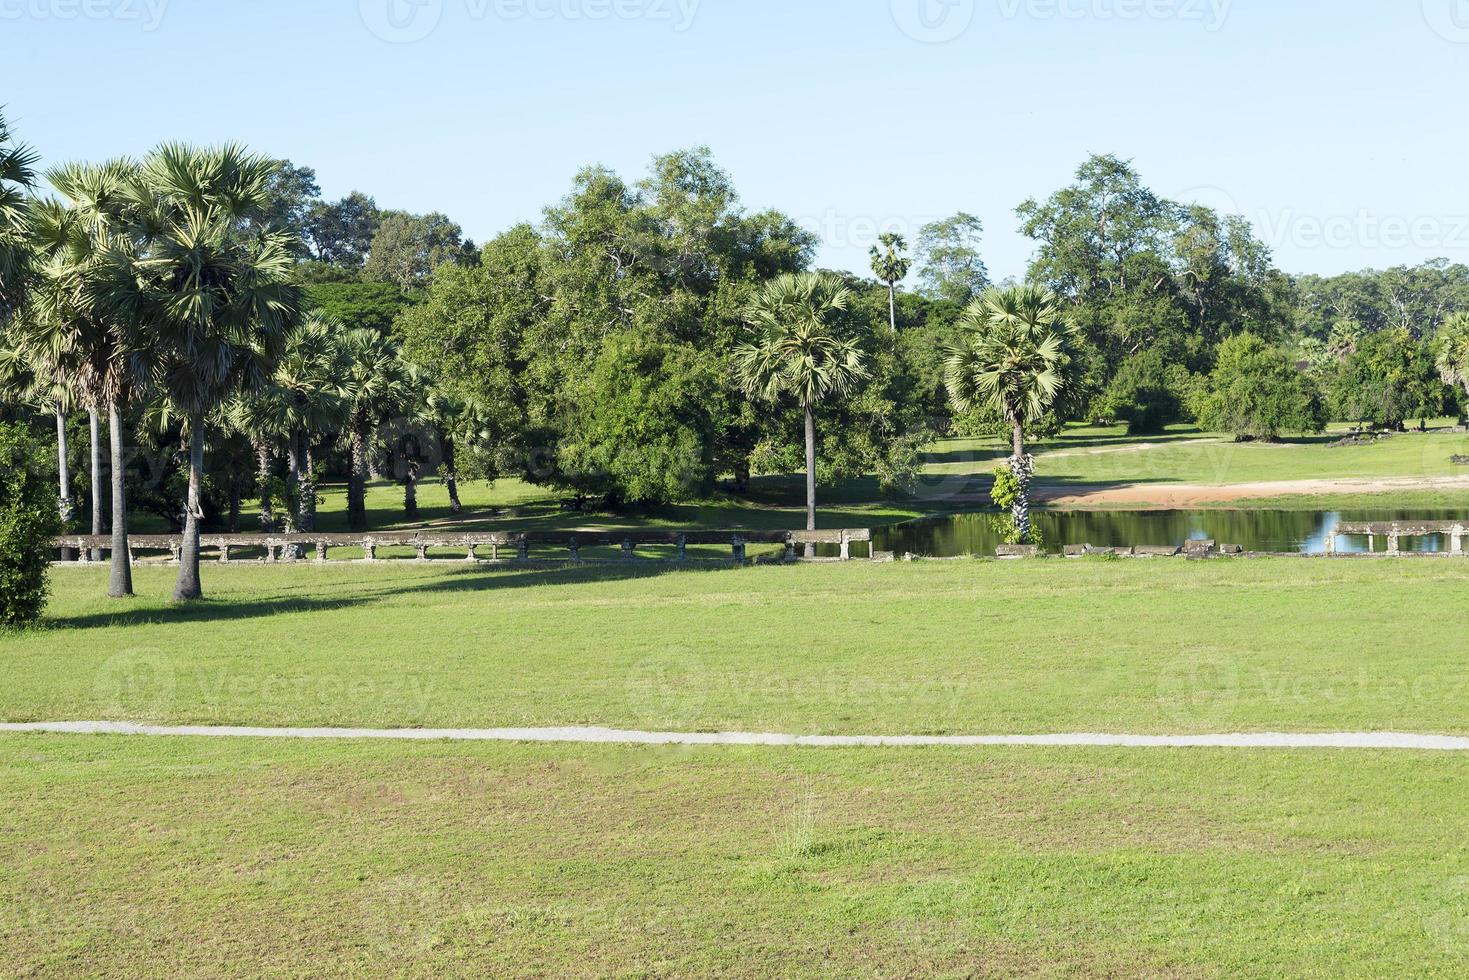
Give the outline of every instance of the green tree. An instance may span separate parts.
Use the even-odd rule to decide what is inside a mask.
[[[347,329],[367,328],[385,334],[390,332],[398,315],[418,302],[419,297],[405,293],[396,284],[381,282],[353,282],[311,284],[304,287],[305,303],[309,309],[339,323]]]
[[[1134,356],[1123,363],[1109,385],[1100,403],[1100,414],[1127,424],[1130,435],[1156,434],[1163,431],[1168,424],[1179,421],[1186,417],[1193,399],[1194,377],[1179,363],[1170,363],[1162,350],[1154,348]]]
[[[893,233],[886,233],[880,236],[881,247],[873,246],[870,253],[872,269],[875,275],[888,289],[890,327],[895,336],[898,332],[897,305],[897,285],[908,277],[913,262],[906,256],[906,242],[903,236]]]
[[[1070,361],[1068,349],[1072,333],[1056,296],[1041,286],[1027,285],[988,291],[965,312],[962,322],[966,330],[959,344],[950,351],[946,372],[946,385],[956,411],[964,414],[979,408],[998,413],[1010,427],[1012,448],[1009,465],[1016,482],[1012,515],[1016,534],[1022,544],[1031,540],[1029,489],[1034,464],[1025,447],[1025,429],[1046,414],[1065,389]]]
[[[460,227],[439,212],[421,216],[398,212],[385,212],[373,238],[370,253],[361,273],[366,281],[393,283],[406,292],[424,289],[429,285],[437,268],[448,263],[472,263],[477,253],[473,243],[465,240]]]
[[[1445,384],[1462,389],[1465,398],[1469,400],[1469,312],[1459,312],[1448,318],[1435,344],[1435,363]]]
[[[129,405],[151,380],[156,363],[151,346],[154,328],[148,312],[139,301],[132,259],[149,215],[137,197],[138,164],[125,158],[102,164],[68,164],[49,171],[46,178],[62,199],[43,202],[36,207],[35,233],[42,261],[37,280],[35,315],[30,322],[35,344],[68,368],[89,407],[106,410],[109,425],[111,500],[111,568],[108,595],[117,598],[133,595],[129,546],[125,419]],[[94,520],[102,508],[94,492]]]
[[[306,219],[306,226],[315,259],[323,263],[353,271],[361,270],[368,257],[374,238],[381,222],[381,214],[373,198],[355,191],[337,202],[316,202],[311,208]]]
[[[963,307],[986,290],[991,282],[980,252],[983,224],[976,216],[961,212],[953,216],[927,225],[920,230],[917,253],[922,290],[931,299],[948,301]]]
[[[852,293],[835,278],[816,273],[782,275],[761,289],[749,304],[746,315],[756,337],[735,350],[735,367],[748,394],[771,403],[790,396],[799,404],[804,417],[806,456],[807,530],[817,529],[817,505],[816,410],[823,402],[847,398],[869,374],[860,345],[846,327],[844,316],[852,300]]]
[[[23,627],[37,620],[44,609],[48,593],[47,577],[52,539],[61,530],[56,493],[50,482],[45,461],[45,450],[36,442],[23,425],[0,424],[0,627],[11,628]]]
[[[1241,333],[1226,340],[1220,345],[1216,366],[1204,390],[1199,394],[1196,409],[1200,425],[1207,430],[1233,434],[1238,441],[1276,441],[1283,432],[1319,432],[1324,428],[1325,418],[1320,399],[1285,351],[1250,333]]]
[[[393,338],[371,329],[359,328],[348,331],[342,340],[348,367],[344,387],[347,406],[347,435],[350,455],[348,493],[349,528],[359,532],[368,530],[366,490],[373,433],[382,422],[398,414],[415,400],[417,382],[400,356],[399,345]]]
[[[0,113],[0,325],[23,304],[32,252],[27,192],[34,182],[34,167],[38,158],[28,147],[15,141],[4,116]]]
[[[151,234],[129,258],[137,285],[130,302],[144,309],[153,326],[160,387],[175,411],[184,419],[189,441],[189,477],[183,547],[174,600],[187,601],[203,597],[198,567],[207,420],[210,413],[236,392],[261,387],[274,369],[290,329],[300,316],[301,296],[292,274],[293,241],[284,232],[244,233],[266,206],[275,163],[235,145],[205,149],[166,143],[147,157],[139,186],[141,205],[150,218]]]
[[[1436,417],[1444,408],[1445,389],[1429,347],[1403,327],[1363,335],[1342,362],[1331,388],[1333,406],[1341,417],[1357,421],[1378,423],[1390,429],[1402,429],[1409,419]]]

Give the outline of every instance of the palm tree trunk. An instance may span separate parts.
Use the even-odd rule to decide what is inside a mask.
[[[275,529],[275,519],[271,492],[272,470],[272,454],[269,444],[262,439],[255,444],[257,459],[257,479],[259,495],[259,521],[261,533],[270,535]]]
[[[300,530],[305,533],[313,533],[316,529],[316,489],[314,471],[314,455],[310,435],[304,432],[300,434],[301,456],[301,471],[298,481],[299,497],[298,501],[299,517],[298,522]]]
[[[287,460],[291,493],[294,499],[287,502],[283,510],[287,533],[296,533],[299,529],[298,521],[301,510],[301,474],[302,468],[299,441],[296,434],[292,433],[287,439]]]
[[[189,417],[190,449],[188,495],[183,545],[181,550],[179,574],[173,597],[177,603],[201,599],[203,594],[200,579],[200,539],[202,512],[202,487],[204,452],[204,419],[202,413],[194,413]]]
[[[127,521],[125,477],[125,449],[123,442],[122,413],[115,400],[108,405],[110,446],[111,518],[111,564],[108,595],[113,598],[131,597],[133,593],[130,550]]]
[[[404,508],[405,520],[410,522],[419,520],[419,513],[417,501],[417,485],[419,464],[413,461],[408,461],[405,468],[404,484]]]
[[[805,407],[806,478],[807,502],[807,531],[813,531],[817,529],[816,496],[816,439],[814,406],[808,403]],[[815,544],[807,544],[805,552],[807,558],[815,558]]]
[[[457,481],[456,448],[453,437],[445,436],[442,441],[444,473],[445,481],[449,496],[451,513],[456,515],[461,514],[463,509],[458,492]]]
[[[71,495],[71,484],[69,468],[69,450],[66,429],[66,417],[59,402],[54,405],[56,425],[59,468],[58,470],[60,490],[58,506],[60,517],[63,525],[70,525],[74,517],[74,501]],[[74,561],[79,557],[73,549],[62,549],[61,554],[62,561]]]
[[[890,321],[892,331],[895,337],[898,332],[898,328],[896,316],[896,282],[889,283],[890,313]]]
[[[91,533],[93,537],[102,537],[104,522],[103,510],[104,502],[101,480],[102,476],[102,455],[99,412],[96,406],[92,404],[89,408],[90,471],[91,493]],[[91,559],[95,562],[101,562],[101,548],[92,550]]]
[[[368,523],[365,502],[365,493],[368,467],[369,444],[369,435],[366,423],[359,420],[353,426],[351,445],[351,456],[348,491],[349,528],[355,532],[364,532],[368,530]]]
[[[1029,496],[1032,467],[1031,461],[1025,450],[1023,425],[1015,421],[1012,432],[1013,454],[1009,462],[1013,474],[1017,482],[1017,496],[1012,508],[1012,518],[1022,544],[1030,544],[1032,535]]]

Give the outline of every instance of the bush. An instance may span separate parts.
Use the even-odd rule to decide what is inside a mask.
[[[1199,424],[1206,430],[1231,433],[1240,441],[1256,440],[1275,441],[1282,432],[1320,432],[1326,423],[1320,399],[1286,353],[1250,333],[1243,333],[1228,339],[1220,346],[1216,368],[1196,400]]]
[[[61,531],[56,487],[48,478],[47,450],[23,426],[0,424],[0,627],[17,628],[34,622],[44,609],[49,590],[47,581],[52,539]]]
[[[1093,416],[1127,423],[1130,436],[1162,433],[1168,424],[1185,420],[1189,414],[1187,406],[1192,396],[1194,378],[1183,365],[1166,363],[1161,352],[1154,350],[1136,355],[1123,363],[1101,399],[1093,408]]]

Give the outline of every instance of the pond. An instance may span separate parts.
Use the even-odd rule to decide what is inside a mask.
[[[1469,520],[1469,507],[1459,511],[1417,510],[1296,511],[1266,510],[1156,511],[1036,511],[1033,519],[1048,551],[1058,551],[1066,545],[1090,544],[1099,547],[1156,546],[1182,546],[1186,541],[1211,539],[1221,544],[1239,545],[1247,551],[1318,554],[1326,552],[1328,531],[1340,522],[1435,521]],[[923,520],[875,530],[875,549],[927,557],[993,556],[1001,538],[991,529],[989,513],[967,513]],[[1403,539],[1403,550],[1436,551],[1449,549],[1448,543],[1438,538]],[[1366,552],[1366,538],[1342,538],[1337,549],[1341,552]],[[1377,551],[1386,550],[1386,540],[1378,539]]]

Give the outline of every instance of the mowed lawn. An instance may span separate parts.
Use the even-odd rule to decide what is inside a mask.
[[[637,975],[1462,976],[1469,967],[1469,758],[1434,753],[1066,749],[675,749],[577,745],[366,743],[0,735],[0,972],[9,975]],[[45,628],[0,639],[0,720],[99,719],[266,725],[472,726],[600,724],[663,729],[856,733],[1469,731],[1469,670],[1463,632],[1469,562],[1443,561],[1056,562],[678,570],[662,568],[476,569],[443,566],[205,567],[208,603],[184,610],[166,604],[172,569],[139,568],[139,600],[109,603],[100,571],[60,569]]]
[[[1460,757],[1380,753],[1063,750],[667,750],[577,746],[332,744],[0,736],[0,972],[20,976],[338,976],[342,975],[739,976],[1463,976],[1469,969],[1469,773]]]
[[[137,601],[106,600],[105,570],[57,569],[54,600],[42,629],[0,638],[0,721],[125,720],[185,723],[395,727],[608,726],[681,731],[767,731],[815,734],[1209,733],[1227,731],[1384,731],[1469,733],[1469,659],[1465,633],[1469,562],[1441,559],[1341,561],[1323,559],[977,562],[675,570],[663,564],[550,569],[445,565],[205,566],[206,603],[185,609],[168,605],[172,568],[139,568]]]

